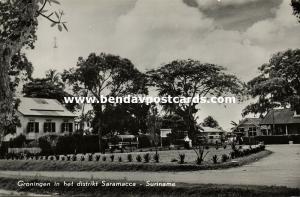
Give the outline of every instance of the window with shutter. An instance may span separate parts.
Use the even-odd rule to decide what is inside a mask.
[[[28,123],[27,128],[27,133],[39,133],[39,123],[37,122],[32,121]]]
[[[65,127],[64,129],[65,126],[65,123],[62,123],[61,126],[61,133],[64,133],[65,129],[64,131]]]
[[[73,123],[69,123],[68,127],[69,126],[69,128],[68,128],[70,133],[74,132],[73,131]]]
[[[51,125],[52,128],[51,129],[54,134],[56,132],[55,123],[55,122],[52,122]]]
[[[30,121],[27,125],[27,133],[30,133],[31,127],[31,123]]]
[[[47,133],[48,131],[48,123],[44,123],[44,133]]]
[[[39,133],[39,123],[37,122],[35,122],[35,133]]]

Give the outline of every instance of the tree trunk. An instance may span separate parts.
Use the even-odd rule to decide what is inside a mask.
[[[100,152],[105,154],[105,147],[103,147],[102,142],[102,112],[103,114],[102,109],[102,104],[100,101],[99,106],[99,113],[98,111],[99,115],[99,125],[98,130],[99,146],[99,150]]]
[[[0,51],[0,137],[2,138],[4,134],[5,130],[5,127],[9,124],[12,119],[13,105],[13,98],[12,93],[10,89],[10,84],[9,71],[12,54],[10,49],[3,46],[1,46]]]

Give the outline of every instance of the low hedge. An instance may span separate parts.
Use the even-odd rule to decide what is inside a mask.
[[[275,135],[273,136],[263,136],[247,137],[243,137],[243,140],[245,144],[250,144],[250,141],[253,145],[253,143],[260,142],[264,142],[266,144],[287,144],[290,142],[288,141],[293,141],[294,144],[299,144],[300,142],[300,135]]]

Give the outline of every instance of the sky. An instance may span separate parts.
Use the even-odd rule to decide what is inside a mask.
[[[77,59],[81,56],[85,58],[92,52],[99,54],[102,52],[115,54],[130,59],[139,70],[143,72],[158,67],[175,59],[183,59],[192,58],[204,62],[217,64],[227,68],[227,72],[235,74],[243,81],[247,82],[258,74],[257,68],[268,61],[274,53],[285,50],[299,48],[300,44],[299,34],[300,30],[300,25],[292,14],[289,0],[83,0],[62,0],[60,5],[53,6],[49,9],[56,9],[63,10],[69,31],[59,32],[56,27],[50,28],[51,23],[40,16],[37,34],[38,39],[35,44],[35,49],[25,51],[29,60],[33,63],[34,69],[33,77],[43,77],[47,70],[54,69],[61,71],[76,66]],[[230,128],[230,120],[237,121],[242,119],[241,114],[242,110],[249,102],[227,105],[209,104],[201,105],[197,114],[200,121],[209,115],[213,116],[225,130]],[[55,37],[57,48],[54,48]]]

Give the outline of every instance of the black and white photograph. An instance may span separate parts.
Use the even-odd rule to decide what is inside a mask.
[[[94,197],[111,196],[141,196],[248,197],[285,197],[300,196],[300,0],[0,0],[0,196],[8,197],[23,196],[27,197],[78,196]]]

